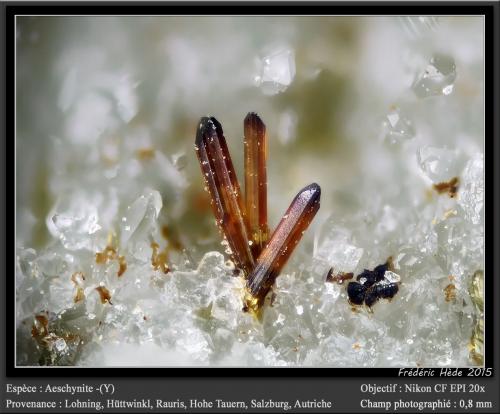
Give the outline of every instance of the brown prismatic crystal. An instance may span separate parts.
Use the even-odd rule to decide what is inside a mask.
[[[266,169],[267,147],[266,129],[265,125],[256,113],[249,113],[244,120],[244,158],[245,180],[245,193],[246,215],[249,233],[252,243],[251,249],[254,257],[256,259],[264,247],[269,235],[267,219],[267,178]]]
[[[250,274],[254,266],[254,260],[249,244],[249,239],[246,227],[240,189],[235,171],[233,166],[220,123],[214,118],[203,117],[200,121],[196,136],[195,147],[207,188],[211,196],[213,209],[217,224],[227,240],[231,252],[232,258],[236,265],[244,271],[246,275]]]
[[[294,199],[272,235],[267,245],[263,250],[258,258],[254,269],[247,280],[247,287],[248,293],[245,306],[247,309],[257,312],[262,305],[265,297],[271,287],[307,228],[319,209],[321,190],[318,184],[313,183],[301,190]]]

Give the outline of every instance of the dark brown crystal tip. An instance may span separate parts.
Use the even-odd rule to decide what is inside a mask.
[[[257,113],[253,112],[249,112],[245,118],[244,121],[244,130],[247,131],[252,131],[252,133],[255,133],[260,136],[264,135],[266,131],[266,128],[264,123]]]
[[[212,117],[202,117],[199,122],[198,130],[196,136],[195,143],[197,146],[202,143],[203,139],[212,136],[223,135],[222,125],[218,122],[216,118]]]

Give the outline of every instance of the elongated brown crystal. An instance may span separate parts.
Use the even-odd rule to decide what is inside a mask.
[[[247,280],[247,288],[249,295],[246,299],[246,306],[256,311],[260,308],[266,295],[289,258],[291,254],[320,207],[320,200],[321,190],[318,184],[314,183],[300,190],[294,199],[272,235],[267,245],[263,250],[257,260],[255,268]]]
[[[251,250],[255,259],[259,256],[267,241],[269,234],[267,219],[267,175],[266,171],[267,145],[266,128],[264,123],[256,113],[249,113],[244,120],[244,157],[245,179],[245,195],[246,215],[249,234],[252,242]]]
[[[227,240],[231,253],[232,258],[236,266],[242,269],[246,275],[250,274],[255,264],[249,245],[249,239],[246,227],[239,183],[234,169],[220,123],[214,118],[203,117],[200,121],[196,136],[195,147],[205,181],[206,187],[211,196],[212,205],[217,224],[219,228]]]

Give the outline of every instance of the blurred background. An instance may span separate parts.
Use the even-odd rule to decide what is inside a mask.
[[[434,257],[440,246],[432,227],[457,204],[482,241],[482,206],[474,180],[482,178],[482,155],[484,151],[484,108],[483,21],[482,17],[424,16],[396,17],[277,17],[178,17],[18,17],[16,57],[16,164],[17,168],[16,227],[18,253],[32,248],[34,258],[50,246],[58,252],[101,251],[111,231],[119,236],[122,248],[136,249],[127,244],[127,224],[123,220],[132,208],[140,221],[149,210],[194,264],[209,250],[223,251],[193,146],[199,117],[215,116],[222,124],[239,179],[243,183],[243,120],[248,111],[257,111],[268,127],[268,208],[270,228],[274,228],[298,190],[315,181],[322,187],[321,209],[299,247],[297,257],[319,259],[313,265],[319,281],[331,265],[346,272],[374,266],[408,246]],[[432,184],[458,177],[464,170],[470,173],[463,183],[475,187],[457,201],[445,201],[432,191]],[[465,271],[456,257],[442,259],[441,279],[451,272],[469,274],[482,265],[482,249]],[[171,257],[173,268],[184,266],[185,257],[179,252]],[[30,305],[19,316],[24,317],[42,305]],[[140,195],[147,194],[148,203],[136,204]],[[341,233],[330,224],[343,225]],[[149,195],[158,190],[161,200]]]
[[[162,211],[184,237],[192,242],[202,234],[208,238],[214,230],[193,146],[196,125],[200,116],[213,115],[222,123],[234,163],[242,181],[242,121],[247,112],[256,110],[267,124],[269,140],[268,180],[270,221],[272,229],[299,188],[316,181],[323,187],[322,212],[346,201],[357,178],[375,180],[372,185],[388,185],[387,166],[382,159],[370,159],[369,147],[380,143],[381,128],[395,106],[409,110],[413,124],[424,118],[418,129],[410,128],[409,135],[436,144],[455,142],[469,132],[481,146],[483,50],[482,18],[461,17],[276,17],[22,17],[17,19],[17,217],[18,241],[39,248],[50,239],[45,219],[58,198],[77,185],[89,191],[114,188],[120,197],[133,199],[151,177],[168,208]],[[454,93],[444,99],[419,100],[410,87],[425,71],[435,52],[452,56],[460,71],[458,79],[450,81]],[[175,168],[152,165],[154,150],[162,153]],[[442,107],[446,110],[430,126],[425,117]],[[464,104],[459,117],[455,107]],[[114,217],[105,217],[108,227]]]

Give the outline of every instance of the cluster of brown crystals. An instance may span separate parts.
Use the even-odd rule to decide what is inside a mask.
[[[116,249],[112,245],[113,240],[112,236],[108,236],[108,244],[105,248],[103,252],[97,252],[95,255],[95,259],[97,264],[105,264],[109,261],[117,260],[119,267],[117,274],[118,277],[120,277],[126,272],[127,266],[126,260],[124,256],[118,254]]]
[[[270,237],[267,219],[267,175],[266,171],[267,145],[266,127],[258,115],[250,112],[244,120],[244,158],[245,180],[245,197],[243,201],[238,180],[228,149],[221,125],[215,118],[201,117],[196,136],[195,147],[205,182],[205,189],[209,192],[216,222],[231,251],[231,257],[237,268],[242,269],[246,282],[246,289],[244,310],[258,314],[270,289],[320,207],[320,186],[314,183],[307,186],[298,193]]]

